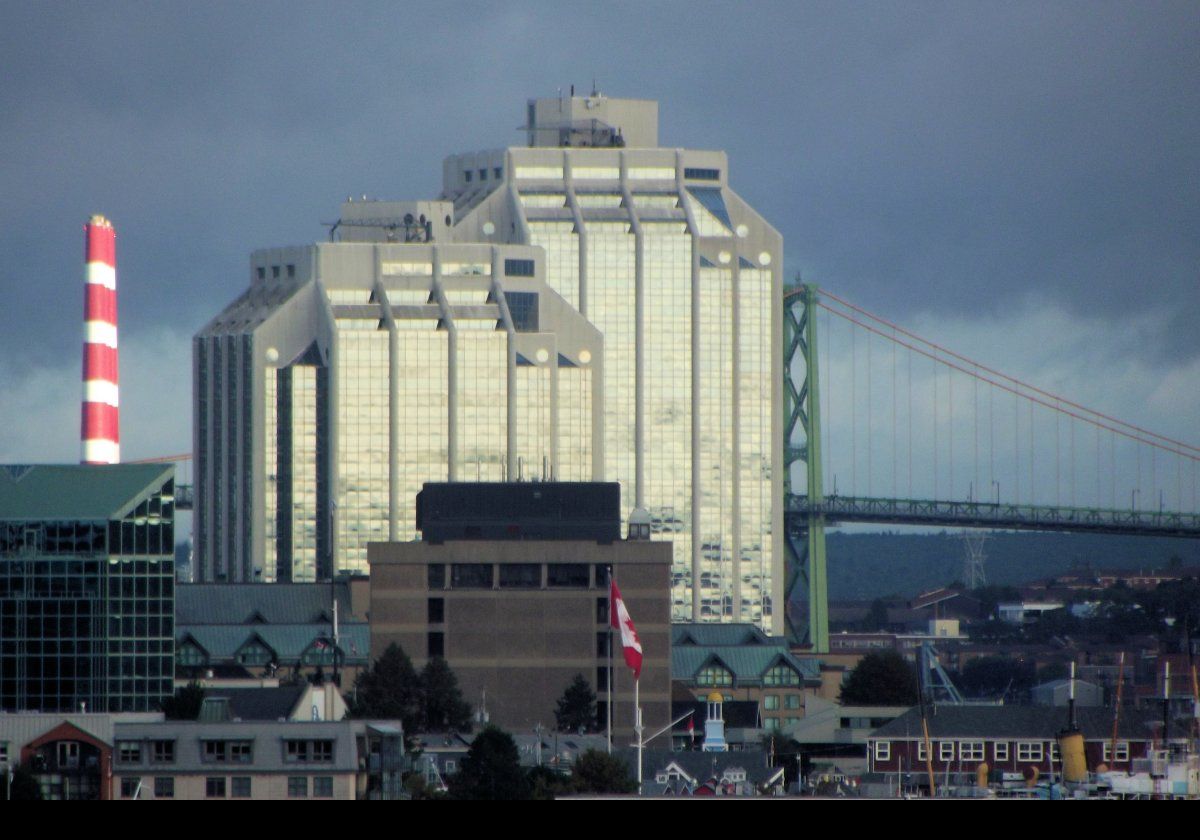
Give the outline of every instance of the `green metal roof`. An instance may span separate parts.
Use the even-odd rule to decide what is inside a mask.
[[[766,634],[756,625],[744,623],[694,623],[677,623],[672,625],[672,646],[677,647],[686,645],[693,646],[721,646],[758,644],[775,647],[786,644],[783,639],[774,639]]]
[[[335,583],[203,583],[180,584],[176,590],[176,618],[179,625],[224,625],[332,623],[333,599],[337,598],[339,621],[346,622],[363,619],[352,614],[348,583],[339,581]]]
[[[704,646],[672,647],[672,674],[675,679],[693,680],[701,669],[715,660],[731,672],[736,683],[747,684],[759,684],[768,670],[778,664],[785,664],[793,668],[806,681],[820,681],[819,666],[811,660],[797,660],[782,646],[758,646],[733,645],[729,646]]]
[[[317,639],[329,639],[331,627],[311,624],[291,625],[177,625],[177,647],[190,638],[208,654],[212,663],[233,659],[237,652],[250,641],[257,639],[275,652],[281,664],[288,664],[297,660]],[[370,638],[369,626],[364,623],[349,623],[339,626],[339,646],[350,665],[359,660],[365,663],[369,658]]]
[[[174,474],[175,464],[74,465],[0,465],[0,520],[47,521],[105,521],[123,517],[143,500],[159,490]]]

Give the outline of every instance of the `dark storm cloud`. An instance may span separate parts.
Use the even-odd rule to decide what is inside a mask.
[[[77,364],[81,302],[80,226],[91,212],[108,213],[118,224],[123,338],[147,333],[158,324],[186,337],[245,287],[247,254],[252,248],[320,239],[346,194],[420,198],[438,193],[443,155],[519,142],[524,98],[597,80],[608,94],[660,99],[663,143],[728,149],[734,187],[785,234],[787,267],[889,316],[992,313],[1038,299],[1116,329],[1133,313],[1145,338],[1134,348],[1151,360],[1194,358],[1199,354],[1200,172],[1200,14],[1195,4],[689,4],[602,4],[5,4],[0,18],[0,378],[16,378],[24,367]]]

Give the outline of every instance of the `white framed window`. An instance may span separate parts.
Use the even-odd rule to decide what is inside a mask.
[[[878,762],[883,762],[890,761],[890,741],[879,740],[875,742],[875,760]]]
[[[1106,762],[1118,761],[1116,762],[1125,762],[1129,760],[1130,752],[1129,741],[1116,741],[1115,756],[1114,754],[1112,741],[1105,741],[1103,745],[1103,760]]]
[[[1057,741],[1051,741],[1049,745],[1049,757],[1052,762],[1058,762],[1061,760],[1059,748]]]
[[[962,761],[983,761],[985,757],[985,746],[983,741],[964,741],[959,743],[959,756]]]
[[[917,760],[921,762],[926,762],[928,759],[927,745],[924,739],[919,739],[917,742]]]
[[[938,745],[938,757],[941,762],[952,762],[955,757],[955,741],[940,741]]]
[[[1016,756],[1018,761],[1025,762],[1039,762],[1043,760],[1044,756],[1044,746],[1042,742],[1019,741],[1017,744],[1017,751]]]
[[[995,761],[1009,761],[1009,746],[1008,742],[995,742],[993,746],[993,756]]]

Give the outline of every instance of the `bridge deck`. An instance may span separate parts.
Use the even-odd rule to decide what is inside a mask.
[[[790,495],[786,501],[786,515],[789,521],[815,514],[823,515],[827,523],[851,522],[987,528],[1010,530],[1031,530],[1193,538],[1200,538],[1200,515],[1165,511],[1121,510],[963,501],[945,501],[829,496],[819,503],[811,503],[807,497]]]

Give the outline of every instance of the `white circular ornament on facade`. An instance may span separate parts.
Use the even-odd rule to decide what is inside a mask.
[[[536,360],[540,363],[544,363],[548,361],[549,357],[549,352],[544,348],[539,348],[536,352]]]
[[[736,231],[738,237],[745,238],[748,234],[748,228],[745,224],[741,224],[737,226]]]
[[[267,363],[273,364],[277,362],[279,358],[278,350],[274,347],[269,347],[266,351],[265,356]]]
[[[732,256],[730,252],[726,251],[721,251],[718,255],[718,261],[722,264],[729,264],[731,260]]]
[[[580,351],[578,355],[579,362],[585,365],[590,363],[592,357],[590,351],[585,349]]]
[[[771,263],[771,253],[764,251],[759,254],[759,261],[761,265],[766,266]]]
[[[496,229],[494,223],[490,221],[483,223],[482,229],[483,233],[489,236],[494,234]]]

